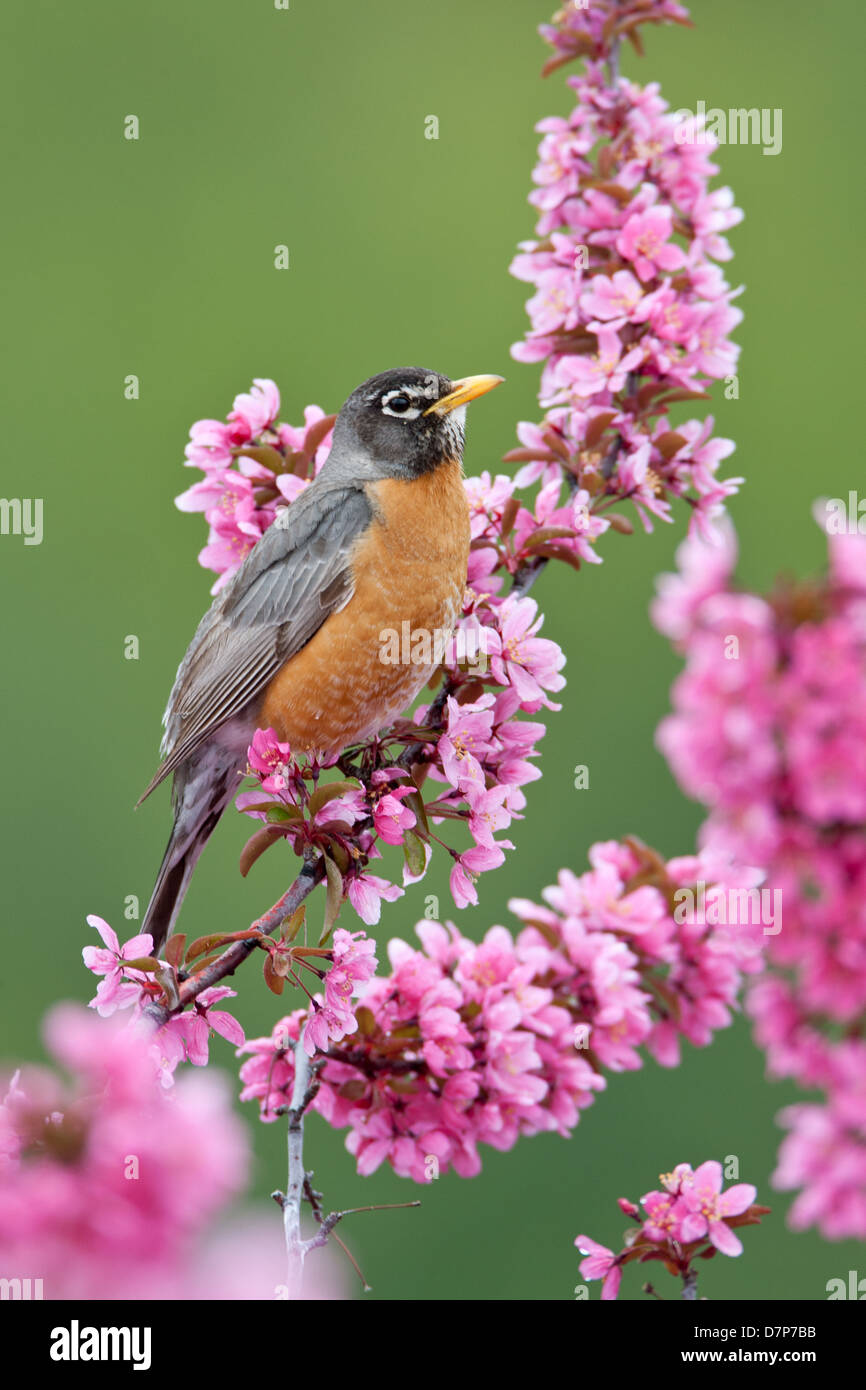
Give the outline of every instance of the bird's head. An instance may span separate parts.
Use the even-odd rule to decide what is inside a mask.
[[[473,376],[453,381],[437,372],[417,367],[404,367],[383,372],[362,383],[349,397],[339,413],[334,434],[334,459],[353,460],[369,474],[372,468],[379,477],[412,478],[431,471],[448,459],[462,459],[466,404],[500,384],[503,378],[492,375]]]

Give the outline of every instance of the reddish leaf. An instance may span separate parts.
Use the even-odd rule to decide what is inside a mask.
[[[591,449],[599,442],[603,434],[616,417],[616,411],[602,411],[591,420],[585,432],[584,439],[585,446]]]
[[[667,407],[669,404],[680,401],[697,400],[710,400],[711,398],[708,393],[701,391],[691,391],[680,389],[668,393],[656,403]]]
[[[368,1037],[374,1035],[378,1026],[374,1015],[368,1007],[361,1005],[355,1011],[355,1017],[361,1034]]]
[[[344,1083],[339,1089],[338,1093],[341,1097],[352,1100],[359,1100],[366,1094],[367,1088],[367,1083],[360,1079],[354,1079]]]
[[[552,543],[535,547],[534,555],[547,559],[558,559],[569,565],[576,570],[581,569],[581,562],[578,556],[566,549]]]
[[[164,951],[164,955],[167,962],[176,968],[179,968],[183,957],[187,938],[186,934],[177,934],[169,938]]]
[[[563,439],[553,429],[546,429],[542,437],[555,455],[567,462],[570,457],[569,450]],[[591,335],[586,335],[591,346],[597,346],[597,341],[595,337]]]
[[[312,459],[319,446],[335,424],[337,416],[334,414],[326,416],[308,429],[305,439],[305,450]]]
[[[686,437],[676,431],[665,431],[652,441],[665,459],[670,459],[688,442]]]
[[[253,927],[232,933],[215,933],[206,935],[196,939],[191,945],[187,954],[187,961],[190,962],[203,954],[222,950],[225,946],[237,941],[259,939],[263,934]]]
[[[588,180],[584,185],[611,197],[622,205],[624,205],[630,201],[633,195],[630,191],[617,184],[604,181],[605,180]]]
[[[214,963],[220,958],[220,953],[216,952],[203,958],[195,963],[190,972],[193,975],[197,975]]]
[[[358,790],[360,783],[355,779],[347,779],[333,782],[319,787],[311,796],[309,800],[309,810],[312,818],[325,804],[352,791]]]
[[[484,692],[484,686],[482,681],[475,679],[466,682],[458,688],[455,698],[459,705],[475,702]]]
[[[512,497],[508,501],[503,509],[502,517],[500,523],[499,530],[500,536],[505,537],[510,534],[517,516],[520,509],[520,503],[517,498]]]
[[[248,840],[241,853],[239,864],[241,875],[246,877],[256,860],[269,848],[279,840],[284,838],[282,829],[272,826],[266,826],[257,832]]]
[[[527,537],[523,547],[527,551],[535,549],[539,545],[554,540],[572,538],[577,534],[573,528],[561,526],[552,526],[550,527],[542,527],[535,530]]]
[[[506,463],[522,463],[535,461],[554,462],[557,457],[551,451],[526,448],[516,448],[506,453],[501,460]]]
[[[285,979],[275,972],[272,956],[269,952],[265,958],[263,969],[263,974],[264,980],[267,986],[274,994],[278,995],[282,994],[285,984]]]

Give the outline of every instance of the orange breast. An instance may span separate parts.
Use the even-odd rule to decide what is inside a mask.
[[[370,737],[409,706],[439,662],[429,659],[437,634],[450,633],[461,610],[469,552],[469,515],[459,462],[450,460],[432,473],[410,481],[388,479],[366,487],[377,517],[358,542],[352,557],[355,592],[345,608],[329,617],[307,645],[289,661],[267,687],[257,722],[259,727],[271,727],[296,750],[335,752],[351,743]],[[425,648],[423,633],[431,635]]]

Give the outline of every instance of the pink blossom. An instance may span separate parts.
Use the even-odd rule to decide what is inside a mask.
[[[178,1064],[184,1060],[202,1068],[208,1064],[210,1035],[215,1032],[236,1046],[244,1043],[244,1032],[239,1022],[229,1012],[214,1009],[213,1005],[228,997],[236,997],[236,991],[224,986],[208,988],[198,995],[192,1008],[171,1017],[155,1034],[150,1050],[162,1085],[167,1088],[173,1084],[173,1076]]]
[[[742,1215],[755,1201],[756,1189],[752,1184],[740,1183],[722,1192],[722,1167],[717,1161],[707,1161],[696,1170],[683,1190],[682,1200],[689,1213],[682,1222],[682,1236],[687,1241],[699,1240],[707,1234],[714,1247],[724,1254],[734,1257],[742,1252],[742,1243],[725,1222],[726,1217]]]
[[[637,279],[628,271],[616,271],[613,276],[597,275],[592,279],[590,288],[581,295],[581,307],[591,319],[630,321],[643,297],[643,288]]]
[[[673,711],[661,724],[657,739],[682,786],[706,805],[709,813],[701,838],[710,853],[724,854],[735,865],[762,864],[766,894],[784,904],[784,919],[763,941],[770,971],[750,990],[747,1006],[772,1076],[785,1076],[822,1093],[820,1104],[786,1112],[794,1129],[782,1145],[775,1181],[790,1187],[804,1184],[790,1215],[793,1225],[817,1224],[826,1236],[863,1235],[866,1204],[866,1131],[860,1079],[866,1055],[853,1062],[851,1029],[860,1029],[866,1006],[866,841],[861,830],[866,813],[866,638],[857,589],[831,565],[828,575],[801,585],[783,584],[769,599],[736,590],[731,577],[736,546],[729,531],[720,549],[695,539],[679,552],[680,573],[663,579],[653,618],[683,649],[687,663],[673,690]],[[711,975],[702,970],[702,1007],[691,1006],[690,1032],[713,1026],[724,964],[717,961]],[[673,1054],[673,1040],[662,1035],[661,1044]]]
[[[280,393],[272,380],[255,378],[252,392],[236,395],[229,419],[236,427],[237,431],[244,433],[248,439],[258,435],[273,424],[280,410]]]
[[[380,838],[388,844],[402,844],[404,830],[412,828],[416,822],[415,813],[402,803],[404,797],[411,795],[411,788],[396,788],[387,793],[376,801],[373,814],[376,831]]]
[[[559,708],[547,699],[545,691],[557,691],[565,685],[565,679],[559,674],[566,658],[556,643],[536,636],[542,622],[536,602],[529,598],[512,598],[505,601],[500,608],[498,642],[490,662],[492,675],[503,684],[511,685],[519,697],[524,708],[532,710],[542,707]]]
[[[616,1297],[623,1265],[633,1260],[662,1262],[669,1271],[682,1277],[685,1287],[695,1288],[699,1278],[700,1262],[716,1250],[734,1257],[742,1252],[742,1244],[732,1231],[730,1222],[736,1218],[744,1218],[736,1224],[754,1224],[770,1209],[753,1206],[757,1191],[751,1184],[738,1184],[722,1193],[722,1172],[720,1163],[709,1161],[693,1171],[690,1164],[682,1163],[661,1177],[663,1190],[650,1192],[640,1199],[647,1216],[641,1221],[638,1206],[625,1198],[618,1199],[619,1210],[639,1224],[626,1232],[624,1248],[617,1254],[583,1235],[574,1242],[587,1257],[580,1265],[581,1274],[588,1279],[603,1278],[602,1299]]]
[[[616,243],[617,249],[623,256],[632,261],[641,280],[646,281],[652,278],[658,270],[674,270],[683,267],[686,257],[682,249],[669,243],[673,228],[672,212],[668,207],[655,206],[642,213],[634,213],[628,218]]]
[[[461,907],[478,904],[478,897],[476,887],[477,878],[480,873],[499,866],[504,860],[503,848],[494,842],[492,845],[479,845],[455,857],[455,862],[450,875],[450,887],[456,906]]]
[[[479,1146],[509,1149],[521,1136],[550,1131],[568,1135],[606,1082],[606,1074],[640,1066],[655,1042],[655,1025],[673,1016],[678,1033],[705,1045],[715,1027],[723,1027],[743,981],[738,942],[722,932],[675,922],[670,906],[677,883],[717,875],[725,868],[700,855],[666,863],[632,843],[593,846],[590,870],[579,876],[565,871],[545,896],[548,906],[516,901],[510,906],[523,926],[516,936],[501,926],[491,927],[480,943],[464,937],[453,925],[427,921],[416,927],[420,950],[399,939],[389,943],[390,974],[371,976],[372,944],[361,938],[361,971],[306,1013],[294,1013],[271,1037],[244,1045],[243,1097],[259,1101],[262,1118],[270,1121],[291,1090],[294,1063],[285,1039],[298,1039],[306,1018],[305,1045],[324,1054],[315,1106],[330,1125],[348,1130],[347,1144],[363,1174],[386,1162],[399,1174],[420,1182],[430,1181],[429,1155],[466,1176],[480,1170]],[[477,846],[458,857],[452,887],[458,906],[475,901],[474,875],[504,854],[501,846]],[[347,1003],[358,979],[362,989],[363,1027],[354,1027],[357,1004]],[[706,994],[708,1011],[695,1018],[692,994]],[[348,1035],[352,1042],[344,1049],[333,1046]],[[632,883],[652,873],[657,882]]]
[[[96,995],[89,1005],[105,1018],[117,1010],[129,1007],[139,1001],[148,976],[137,970],[127,970],[125,962],[151,955],[153,943],[149,933],[132,937],[121,947],[115,931],[102,918],[90,914],[86,920],[90,926],[97,930],[105,944],[105,948],[86,946],[81,950],[84,963],[93,973],[104,977],[98,986]]]
[[[62,1083],[50,1073],[21,1072],[15,1087],[0,1107],[0,1132],[8,1136],[0,1186],[0,1260],[7,1269],[39,1272],[46,1298],[84,1300],[189,1297],[193,1281],[200,1293],[201,1285],[192,1272],[200,1238],[245,1185],[249,1155],[243,1129],[233,1114],[230,1099],[218,1077],[188,1073],[167,1097],[155,1081],[147,1036],[68,1004],[55,1008],[46,1021],[46,1044],[72,1080]],[[219,1297],[222,1284],[219,1270],[213,1270],[209,1296]]]
[[[381,901],[393,902],[403,895],[403,890],[396,885],[388,883],[384,878],[368,873],[364,873],[350,878],[348,889],[349,900],[361,919],[368,925],[376,925],[381,917]]]
[[[286,775],[291,766],[291,749],[289,744],[280,742],[273,729],[256,729],[252,742],[248,750],[248,762],[253,771],[263,774],[261,784],[264,791],[275,793],[285,790],[286,785]]]
[[[591,1280],[600,1278],[603,1280],[601,1296],[603,1301],[611,1301],[616,1299],[622,1277],[622,1269],[612,1251],[594,1241],[586,1235],[579,1235],[573,1242],[585,1257],[581,1262],[579,1268],[584,1278]]]
[[[437,744],[444,774],[453,786],[460,790],[471,784],[480,789],[485,784],[480,759],[489,749],[493,718],[492,709],[494,702],[492,695],[485,695],[471,705],[459,705],[451,696],[447,703],[448,717],[444,733]]]
[[[672,521],[671,500],[689,497],[689,530],[710,534],[738,480],[708,479],[708,470],[685,449],[670,449],[680,429],[657,404],[666,390],[701,391],[708,382],[736,372],[737,350],[729,336],[742,318],[716,261],[732,255],[724,233],[742,219],[729,188],[711,189],[713,142],[682,139],[682,124],[653,85],[643,88],[623,77],[610,81],[604,63],[616,35],[654,17],[681,19],[682,7],[628,3],[613,11],[610,0],[598,0],[586,15],[566,6],[556,26],[541,30],[564,60],[584,56],[586,71],[568,80],[579,102],[568,117],[544,120],[531,202],[538,211],[537,240],[522,243],[511,272],[537,288],[527,305],[530,327],[525,339],[511,350],[518,361],[543,363],[540,398],[547,411],[540,426],[521,425],[521,448],[508,457],[521,462],[518,484],[564,477],[587,487],[595,511],[607,510],[614,501],[631,502],[647,530],[650,515]]]

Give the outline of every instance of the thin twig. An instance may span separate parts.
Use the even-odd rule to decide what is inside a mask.
[[[299,1299],[302,1293],[305,1256],[311,1247],[309,1242],[304,1241],[301,1230],[301,1202],[306,1181],[303,1154],[303,1116],[318,1088],[309,1057],[303,1046],[303,1032],[294,1046],[295,1069],[287,1132],[288,1180],[286,1194],[272,1193],[282,1208],[288,1262],[287,1283],[289,1300]]]
[[[256,948],[256,940],[245,940],[231,944],[210,966],[184,980],[180,986],[176,1001],[171,1007],[154,1003],[145,1007],[144,1016],[158,1029],[175,1014],[180,1012],[204,991],[233,973]],[[292,885],[264,915],[250,925],[264,935],[272,935],[286,918],[291,916],[325,875],[322,857],[314,861],[307,861]]]
[[[365,1212],[420,1207],[420,1201],[364,1206],[323,1214],[320,1194],[314,1190],[304,1164],[304,1115],[319,1090],[317,1074],[320,1062],[312,1063],[304,1047],[302,1030],[300,1038],[293,1045],[295,1067],[287,1130],[288,1183],[286,1192],[275,1191],[271,1195],[282,1209],[287,1256],[287,1293],[290,1301],[302,1297],[305,1259],[311,1251],[326,1245],[337,1224],[347,1216]],[[318,1226],[317,1233],[305,1240],[301,1229],[301,1205],[304,1198],[308,1201]],[[334,1235],[352,1263],[366,1290],[369,1286],[355,1259],[340,1238]]]

